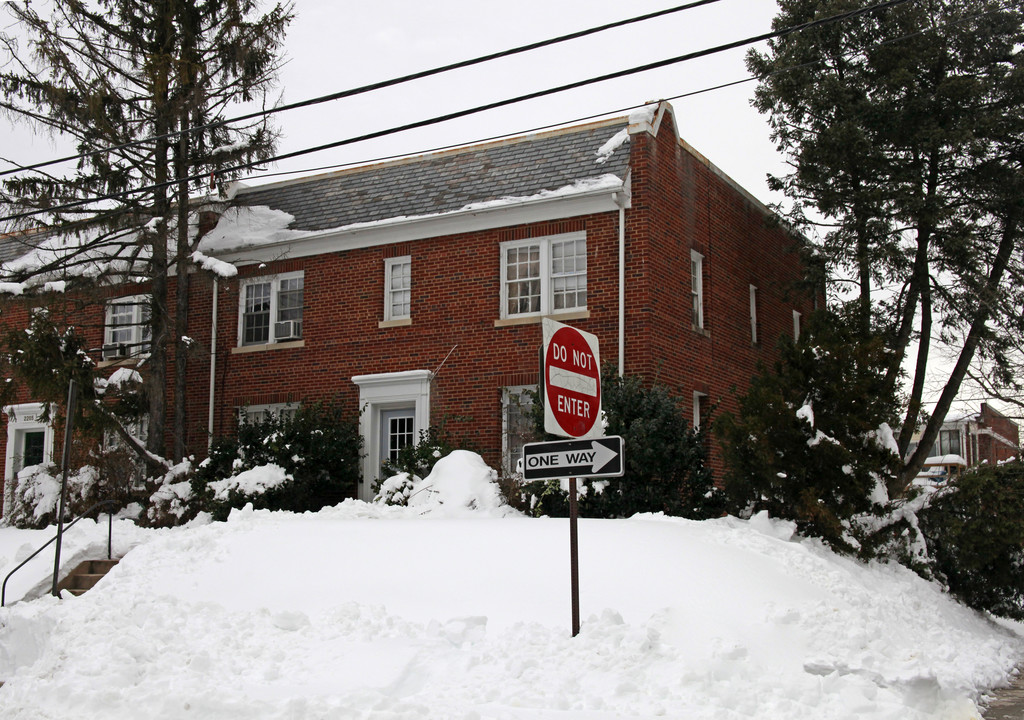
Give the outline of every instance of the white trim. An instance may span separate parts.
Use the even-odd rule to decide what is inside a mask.
[[[238,265],[255,264],[270,258],[278,259],[304,257],[498,228],[616,211],[620,208],[616,197],[627,189],[625,181],[621,185],[556,197],[512,201],[494,207],[464,210],[437,215],[413,218],[400,217],[365,225],[358,225],[315,232],[303,236],[214,254],[218,259]]]
[[[52,424],[43,422],[39,419],[46,407],[44,403],[24,403],[4,407],[3,411],[7,416],[7,442],[5,460],[4,489],[4,518],[8,517],[13,510],[14,494],[17,479],[15,468],[15,451],[25,432],[44,430],[44,463],[52,463],[54,436]]]
[[[359,485],[358,498],[364,500],[371,500],[373,496],[373,487],[378,474],[377,461],[380,455],[380,415],[382,410],[412,406],[415,420],[414,437],[418,437],[420,432],[428,429],[430,424],[430,385],[433,375],[429,370],[408,371],[353,376],[351,380],[359,387],[360,431],[364,443],[363,470]]]

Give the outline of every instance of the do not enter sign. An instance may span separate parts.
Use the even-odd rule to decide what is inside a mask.
[[[550,433],[566,437],[581,438],[601,435],[601,428],[597,423],[601,407],[600,368],[597,337],[593,335],[545,318],[543,322],[544,346],[545,430]]]

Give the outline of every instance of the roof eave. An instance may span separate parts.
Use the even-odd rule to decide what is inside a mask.
[[[369,224],[360,224],[310,233],[302,237],[215,253],[218,259],[240,265],[290,258],[308,257],[323,254],[497,228],[528,223],[547,221],[613,211],[630,206],[627,181],[619,185],[552,197],[508,201],[491,207],[473,208],[435,215],[397,218]]]

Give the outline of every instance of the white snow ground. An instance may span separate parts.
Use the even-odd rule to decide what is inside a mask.
[[[695,522],[646,514],[626,520],[580,520],[582,634],[570,637],[568,520],[522,518],[495,507],[472,511],[437,495],[406,509],[350,501],[315,514],[236,511],[227,522],[153,531],[115,520],[114,551],[125,558],[98,586],[79,598],[42,597],[0,609],[0,714],[6,720],[76,717],[82,720],[157,718],[331,718],[505,720],[676,718],[699,719],[778,718],[892,720],[976,718],[985,690],[1001,684],[1024,657],[1024,644],[1015,625],[996,623],[953,602],[937,588],[898,566],[860,564],[793,535],[791,525],[763,517]],[[106,525],[84,521],[70,532],[63,552],[69,566],[86,554],[105,555]],[[6,574],[47,533],[0,528],[0,571]],[[48,551],[40,563],[8,588],[8,600],[46,587],[54,556]],[[435,483],[458,488],[464,500],[467,483]]]

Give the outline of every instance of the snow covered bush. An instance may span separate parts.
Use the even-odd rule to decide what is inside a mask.
[[[345,417],[338,407],[327,404],[314,404],[301,407],[293,417],[273,417],[239,426],[237,437],[222,438],[215,441],[209,458],[199,465],[192,484],[201,508],[209,511],[217,519],[225,519],[232,508],[240,508],[251,502],[256,509],[287,510],[297,512],[314,511],[354,496],[360,474],[361,440],[356,419]],[[272,478],[264,471],[250,472],[266,466],[274,466],[281,472]]]
[[[8,522],[14,527],[39,529],[55,523],[57,518],[62,472],[52,463],[27,467],[18,473]],[[66,516],[73,517],[88,509],[96,500],[96,488],[98,481],[98,473],[94,467],[86,466],[68,475],[65,500]]]
[[[388,505],[406,506],[410,497],[421,478],[417,476],[412,476],[406,472],[400,472],[387,478],[380,482],[373,502]]]
[[[703,431],[694,431],[687,419],[688,404],[673,395],[667,387],[657,383],[647,384],[638,376],[619,377],[612,365],[606,365],[602,372],[602,406],[606,435],[624,437],[626,466],[624,477],[598,481],[586,480],[580,483],[579,513],[587,517],[626,517],[643,512],[662,512],[671,515],[695,519],[719,517],[724,507],[722,494],[715,486],[707,462],[707,439]],[[567,490],[557,482],[536,481],[522,484],[521,506],[536,515],[565,516],[568,512]],[[534,420],[539,432],[543,431],[543,410],[539,403],[534,403]]]
[[[970,470],[934,496],[928,506],[918,513],[921,528],[927,540],[934,573],[947,584],[950,593],[971,607],[1018,620],[1024,620],[1024,463],[1015,461],[996,466],[980,466]]]
[[[497,472],[488,466],[479,454],[465,450],[455,450],[444,456],[436,459],[429,474],[425,478],[410,477],[408,473],[401,473],[383,481],[375,503],[405,505],[433,513],[460,514],[467,512],[480,512],[501,516],[517,513],[507,503],[499,487]]]
[[[724,482],[732,512],[745,517],[765,509],[773,517],[795,521],[801,534],[821,537],[837,549],[850,552],[864,548],[866,538],[858,538],[852,517],[884,512],[889,502],[889,487],[900,463],[890,428],[895,421],[897,403],[883,377],[889,353],[879,337],[866,342],[857,339],[855,330],[829,314],[812,315],[798,343],[783,337],[779,360],[773,370],[762,369],[741,399],[738,415],[723,414],[717,424],[727,466]]]

